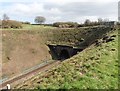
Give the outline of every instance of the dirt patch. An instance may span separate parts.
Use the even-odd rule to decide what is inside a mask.
[[[2,53],[3,54],[2,57],[3,57],[2,62],[3,66],[2,64],[2,76],[3,78],[7,76],[7,77],[11,77],[16,75],[19,74],[25,70],[30,68],[43,62],[46,60],[50,60],[51,58],[51,56],[50,56],[48,47],[45,45],[46,39],[42,33],[38,31],[3,31],[2,34],[3,35],[2,40],[2,45],[3,43],[2,50],[3,48]]]

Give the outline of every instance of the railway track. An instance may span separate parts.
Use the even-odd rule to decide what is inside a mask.
[[[15,83],[16,82],[24,81],[32,77],[41,72],[44,72],[55,66],[61,62],[59,61],[54,61],[50,63],[38,68],[27,73],[19,76],[11,79],[2,83],[3,84],[0,84],[1,85],[0,88],[1,89],[6,89],[6,85],[9,84],[11,85]]]

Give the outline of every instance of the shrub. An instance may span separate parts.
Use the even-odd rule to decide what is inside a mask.
[[[74,28],[78,27],[79,24],[76,22],[57,22],[53,23],[54,28],[55,27],[64,28]]]
[[[0,29],[2,26],[2,21],[0,19]]]
[[[22,23],[18,22],[19,21],[9,20],[3,20],[2,23],[2,28],[22,28]]]
[[[53,23],[54,28],[55,27],[59,27],[60,24],[61,26],[61,22],[57,22]]]
[[[67,22],[65,23],[71,26],[69,27],[78,27],[79,24],[76,22]]]
[[[27,21],[25,22],[20,22],[23,24],[29,24],[31,23]]]

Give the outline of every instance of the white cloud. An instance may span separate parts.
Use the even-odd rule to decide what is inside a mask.
[[[19,3],[15,3],[15,4],[8,6],[9,10],[5,8],[4,11],[11,14],[21,14],[19,15],[24,14],[22,15],[27,14],[29,16],[30,15],[43,12],[45,11],[43,7],[44,5],[41,3],[33,3],[25,4]]]
[[[49,17],[47,17],[47,19],[49,22],[50,23],[58,21],[62,20],[61,19],[61,17],[59,16],[54,16],[56,17],[51,16]]]
[[[29,12],[30,10],[29,6],[22,4],[16,4],[12,6],[11,5],[11,10],[13,10],[15,12]],[[12,13],[13,13],[13,12],[12,11]]]
[[[35,2],[33,1],[40,2],[45,2],[58,3],[64,3],[77,2],[118,2],[120,0],[0,0],[0,2]]]
[[[52,8],[49,10],[47,10],[49,13],[54,14],[56,15],[57,13],[57,15],[63,13],[57,8]]]
[[[11,16],[10,17],[21,20],[27,19],[29,21],[34,20],[34,17],[38,15],[45,16],[47,18],[47,22],[52,23],[52,22],[61,21],[73,21],[82,22],[87,18],[89,18],[91,20],[95,20],[99,17],[105,18],[107,17],[111,19],[112,20],[116,20],[117,16],[116,17],[117,11],[116,13],[117,6],[115,6],[117,3],[112,4],[107,2],[116,2],[119,0],[26,0],[22,1],[16,0],[15,1],[14,3],[8,4],[5,6],[1,6],[3,11],[0,11],[0,14],[6,13]],[[9,1],[14,1],[14,0],[5,0],[2,2]],[[88,3],[89,2],[93,1],[92,2],[94,3]],[[86,3],[82,3],[82,2],[86,2]],[[107,8],[106,6],[107,4]],[[75,3],[76,2],[78,3]]]

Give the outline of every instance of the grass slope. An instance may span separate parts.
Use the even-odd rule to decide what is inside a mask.
[[[112,41],[107,43],[103,43],[102,45],[97,47],[93,45],[86,49],[82,52],[75,56],[63,62],[62,63],[61,65],[55,68],[54,68],[47,73],[47,75],[45,75],[39,74],[38,76],[34,77],[29,80],[25,82],[20,85],[18,85],[14,88],[25,88],[44,89],[76,89],[74,88],[81,89],[117,89],[118,87],[118,36]],[[114,32],[109,35],[113,35],[113,34],[117,35],[117,31]]]
[[[18,29],[20,28],[15,28],[17,29],[13,28],[1,29],[0,30],[36,30],[41,29],[39,30],[44,30],[49,29],[47,30],[51,29],[55,29],[55,27],[49,26],[37,25],[26,24],[22,24],[22,28]]]
[[[50,54],[48,50],[48,48],[45,43],[46,43],[47,40],[51,38],[49,38],[50,35],[50,31],[49,33],[47,32],[51,30],[44,30],[40,29],[42,30],[35,30],[28,31],[30,30],[25,30],[19,31],[21,30],[16,31],[8,30],[2,31],[2,77],[3,79],[7,77],[8,79],[15,76],[20,74],[24,72],[24,71],[40,64],[47,60],[48,60],[52,59]]]

